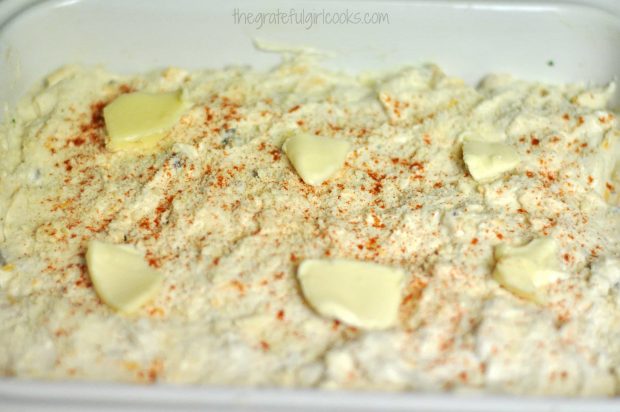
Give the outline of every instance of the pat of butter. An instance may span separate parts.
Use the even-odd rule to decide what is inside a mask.
[[[288,158],[301,178],[308,184],[315,186],[320,184],[335,174],[341,168],[350,149],[349,143],[343,140],[338,140],[330,138],[305,134],[300,134],[286,140],[282,147]]]
[[[107,147],[112,150],[135,149],[145,149],[155,146],[177,122],[185,108],[181,96],[181,91],[176,92],[158,93],[135,92],[121,95],[105,107],[103,112],[105,123],[109,138]]]
[[[163,278],[161,274],[149,266],[140,252],[130,245],[116,245],[94,240],[89,242],[86,258],[87,265],[92,282],[98,295],[106,304],[119,311],[128,313],[134,311],[154,297],[162,282]]]
[[[326,260],[310,259],[302,262],[298,270],[298,276],[303,294],[308,303],[321,315],[335,318],[352,326],[368,329],[384,329],[394,326],[397,321],[403,275],[402,270],[373,263],[340,259]]]
[[[542,297],[540,293],[541,288],[566,276],[560,269],[558,258],[558,247],[555,240],[548,238],[538,238],[523,246],[517,247],[505,245],[500,245],[495,248],[494,252],[496,263],[492,276],[497,282],[510,291],[517,295],[530,300],[541,301]]]
[[[503,143],[475,141],[467,141],[463,143],[463,159],[470,173],[475,180],[482,183],[491,181],[499,177],[504,173],[516,167],[520,161],[519,156],[515,149],[508,145]]]

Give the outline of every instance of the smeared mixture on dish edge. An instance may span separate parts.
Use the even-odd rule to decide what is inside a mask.
[[[614,87],[590,88],[580,85],[551,86],[492,74],[476,89],[430,65],[355,76],[329,71],[304,57],[287,59],[268,73],[244,68],[190,72],[173,68],[137,76],[118,76],[99,69],[67,67],[49,77],[45,85],[23,100],[0,128],[0,249],[3,259],[0,280],[0,375],[21,377],[95,379],[122,381],[403,390],[474,390],[531,394],[610,395],[620,393],[620,224],[614,175],[620,145],[617,117],[605,107]],[[300,261],[311,258],[349,258],[402,268],[406,274],[397,327],[383,331],[363,331],[317,315],[302,298],[295,273]],[[153,301],[131,316],[117,314],[96,297],[85,266],[84,251],[90,239],[135,245],[164,276],[164,287]],[[180,90],[191,105],[157,151],[146,153],[107,151],[102,107],[121,94],[136,90],[156,92]],[[517,297],[491,278],[494,245],[520,245],[539,236],[557,240],[564,278],[546,288],[547,301],[539,304]],[[342,170],[318,187],[308,186],[297,175],[280,147],[287,138],[301,132],[347,140],[353,147]],[[461,142],[471,138],[512,144],[522,159],[516,169],[491,183],[476,184],[462,161]]]

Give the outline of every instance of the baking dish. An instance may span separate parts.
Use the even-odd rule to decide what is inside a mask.
[[[252,44],[255,39],[285,45],[303,45],[331,52],[327,65],[348,70],[384,67],[427,61],[437,62],[448,71],[474,83],[485,73],[503,71],[525,78],[558,81],[584,80],[604,84],[620,73],[620,24],[618,6],[612,2],[457,2],[308,1],[294,3],[295,10],[311,9],[380,11],[390,15],[390,23],[383,25],[320,25],[310,28],[297,25],[266,25],[260,29],[252,25],[234,24],[234,10],[258,11],[291,8],[290,2],[233,2],[225,5],[195,1],[140,1],[130,2],[93,0],[88,1],[7,2],[2,5],[3,21],[0,31],[0,101],[10,106],[39,78],[60,65],[70,63],[102,64],[114,71],[131,72],[171,65],[193,68],[245,64],[266,68],[279,60],[277,55],[257,51]],[[211,406],[233,410],[307,409],[312,410],[346,407],[350,409],[493,410],[595,410],[618,410],[620,402],[613,400],[520,399],[469,395],[373,394],[284,390],[262,390],[215,388],[143,387],[73,383],[28,382],[5,378],[0,383],[0,401],[11,410],[55,408],[100,409],[124,407],[149,409],[177,405],[188,410]]]

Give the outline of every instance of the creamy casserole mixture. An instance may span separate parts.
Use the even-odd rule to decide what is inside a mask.
[[[493,74],[475,88],[431,65],[353,76],[327,70],[299,55],[267,73],[244,68],[190,72],[174,68],[136,76],[120,76],[98,69],[67,67],[51,75],[41,87],[6,115],[0,130],[0,253],[0,375],[54,379],[99,379],[119,381],[403,390],[475,390],[528,394],[608,395],[620,393],[620,221],[615,180],[620,149],[617,117],[605,107],[614,87],[592,88],[581,85],[546,85]],[[301,261],[319,258],[347,258],[399,268],[404,272],[397,326],[380,330],[364,330],[317,313],[302,296],[296,272]],[[91,239],[134,245],[163,276],[163,285],[153,300],[132,314],[119,313],[102,303],[93,287],[83,256]],[[181,89],[188,108],[156,149],[137,151],[108,151],[102,109],[117,96],[134,91],[164,92]],[[562,277],[541,287],[544,300],[526,299],[503,287],[493,276],[496,245],[521,245],[540,237],[555,240]],[[302,181],[281,149],[285,140],[301,132],[348,141],[351,149],[341,170],[321,184],[314,187]],[[462,143],[468,139],[509,144],[517,151],[520,164],[491,182],[474,181],[463,161]]]

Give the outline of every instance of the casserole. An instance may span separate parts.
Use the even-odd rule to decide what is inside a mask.
[[[403,15],[398,7],[413,7],[426,12],[406,14],[418,18],[414,26],[410,21],[400,21],[402,25],[420,30],[418,37],[414,33],[405,39],[394,32],[383,33],[383,44],[375,38],[367,39],[364,46],[343,43],[336,51],[346,56],[330,63],[337,67],[379,67],[414,60],[433,60],[473,81],[488,71],[509,71],[522,77],[571,81],[585,78],[597,82],[607,82],[617,74],[618,50],[614,47],[618,37],[617,19],[612,13],[585,5],[523,3],[516,6],[498,3],[463,4],[448,2],[435,5],[424,3],[399,3],[388,6],[394,15]],[[82,3],[41,3],[19,14],[4,26],[2,48],[5,57],[1,91],[3,101],[12,102],[35,80],[54,67],[69,62],[102,63],[114,70],[133,71],[169,64],[188,67],[221,66],[233,63],[249,63],[261,67],[273,64],[275,57],[254,52],[249,41],[257,29],[244,27],[237,37],[232,30],[230,41],[217,52],[217,42],[199,45],[206,38],[217,38],[215,31],[199,37],[194,30],[189,37],[186,30],[163,28],[170,22],[162,17],[168,13],[184,13],[184,27],[193,22],[197,28],[202,27],[201,11],[211,16],[209,30],[215,30],[218,22],[226,22],[224,16],[231,13],[229,8],[206,10],[204,5],[189,2],[181,11],[172,11],[168,3],[161,3],[160,9],[133,3],[126,9],[109,2],[86,2]],[[453,59],[454,35],[429,46],[422,34],[450,25],[457,14],[465,26],[471,27],[483,21],[490,24],[462,39],[458,48],[467,47],[476,51],[472,59]],[[328,27],[321,40],[303,37],[308,31],[284,26],[285,32],[279,27],[266,27],[260,34],[272,41],[290,40],[324,49],[341,28]],[[511,27],[518,33],[524,25],[531,29],[526,39],[509,35],[498,39],[497,52],[490,56],[484,49],[488,43],[484,41],[500,27]],[[144,27],[136,26],[130,17],[139,7],[153,14]],[[31,49],[34,37],[47,39],[48,46],[63,44],[62,48],[46,47],[34,54]],[[102,38],[101,33],[105,31],[106,15],[110,16],[108,22],[123,23],[108,37]],[[601,48],[590,48],[579,27],[588,30],[588,36],[594,36]],[[357,43],[363,35],[363,29],[346,27],[350,32],[342,38],[354,38]],[[76,36],[63,31],[75,21],[82,35]],[[154,42],[148,34],[155,30],[166,34]],[[510,26],[520,12],[525,16],[520,25]],[[536,36],[551,40],[542,47],[537,45]],[[525,56],[515,54],[514,49],[528,54],[528,65],[521,64]],[[362,3],[364,7],[388,7],[382,3]],[[6,387],[13,390],[11,395],[15,400],[15,382],[8,382]],[[444,408],[446,404],[430,402],[429,408]],[[197,50],[204,50],[205,59],[196,60]],[[595,402],[596,406],[606,407],[607,402]],[[20,20],[28,29],[18,30]],[[218,34],[231,29],[219,27]],[[394,46],[393,53],[385,53],[390,46]],[[505,46],[512,51],[502,55]],[[312,2],[307,7],[317,7],[318,3]],[[486,45],[479,50],[472,45]],[[588,24],[579,22],[589,17]],[[411,37],[417,38],[412,48]],[[167,55],[161,50],[169,50],[172,55]],[[34,60],[48,64],[34,64]],[[35,28],[46,34],[35,33]],[[119,49],[117,44],[127,44]],[[556,54],[549,56],[550,49]],[[249,8],[246,3],[239,6]]]

